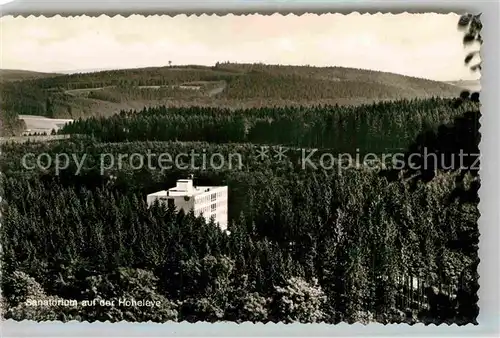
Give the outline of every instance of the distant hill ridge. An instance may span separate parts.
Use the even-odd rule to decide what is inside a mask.
[[[457,86],[466,90],[473,91],[480,91],[481,89],[481,84],[480,80],[460,80],[456,81],[448,81],[447,83]]]
[[[51,77],[61,75],[57,73],[49,73],[30,71],[26,70],[8,69],[0,69],[0,82],[17,81],[40,78]]]
[[[0,90],[3,126],[9,124],[7,120],[16,118],[17,114],[26,114],[62,118],[76,118],[92,116],[108,116],[123,110],[139,110],[145,107],[162,105],[173,106],[219,106],[231,108],[270,106],[330,104],[355,105],[387,100],[435,97],[457,97],[462,89],[452,84],[407,76],[371,70],[336,67],[287,66],[258,64],[218,63],[213,67],[196,65],[153,67],[102,71],[72,74],[54,74],[5,70],[1,71],[3,80],[0,84]]]

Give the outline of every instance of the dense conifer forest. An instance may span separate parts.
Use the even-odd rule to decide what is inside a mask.
[[[441,161],[428,169],[415,172],[409,165],[396,169],[389,163],[377,163],[375,167],[355,166],[345,169],[301,166],[301,148],[336,154],[362,152],[382,153],[388,149],[403,149],[405,164],[411,164],[410,154],[423,149],[444,154],[449,161],[461,148],[470,153],[478,153],[479,105],[466,97],[462,99],[405,100],[357,107],[319,106],[313,108],[285,107],[250,109],[232,112],[213,108],[152,108],[137,112],[125,112],[108,119],[94,118],[78,121],[62,130],[73,135],[70,139],[43,143],[7,144],[2,147],[2,196],[3,290],[7,318],[43,320],[213,321],[354,322],[452,322],[464,324],[474,322],[477,315],[478,176],[470,161],[461,169],[456,166],[440,167]],[[147,209],[145,194],[175,185],[175,180],[192,173],[199,184],[230,186],[230,235],[202,219],[159,204]],[[111,165],[102,170],[102,154],[177,154],[194,152],[208,154],[241,154],[242,167],[228,161],[220,168],[203,168],[202,157],[180,170],[143,166],[138,169],[133,162],[125,161],[120,168]],[[37,154],[70,154],[86,162],[80,172],[74,162],[58,173],[53,166],[39,166],[27,171],[22,164],[23,156],[32,153],[27,165],[34,165]],[[256,159],[256,149],[268,146],[271,153],[283,145],[291,146],[284,159]],[[115,301],[114,306],[60,305],[63,299]],[[153,306],[122,304],[123,299],[148,299]],[[34,299],[52,302],[52,306],[36,307],[29,304]]]
[[[335,153],[345,153],[366,152],[376,153],[405,150],[421,131],[437,129],[440,124],[449,124],[467,111],[478,107],[477,103],[470,100],[433,98],[425,99],[402,100],[369,105],[355,106],[273,107],[234,110],[206,107],[170,108],[164,106],[137,111],[123,112],[110,118],[98,117],[77,120],[61,129],[60,134],[71,134],[90,135],[99,140],[107,142],[142,141],[150,140],[161,141],[173,140],[182,141],[196,141],[201,140],[212,143],[245,142],[256,144],[267,144],[297,147],[326,148]]]

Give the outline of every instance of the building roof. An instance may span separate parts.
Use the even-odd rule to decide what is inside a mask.
[[[183,188],[183,186],[178,183],[193,183],[191,180],[177,180],[177,186],[166,190],[162,190],[148,195],[151,196],[169,196],[173,197],[180,196],[195,196],[204,193],[209,192],[215,189],[226,187],[227,186],[191,186],[188,184],[188,189]]]
[[[197,186],[189,190],[185,190],[179,189],[176,187],[168,189],[169,195],[170,196],[193,196],[201,194],[205,192],[208,192],[214,189],[220,187],[214,186]]]

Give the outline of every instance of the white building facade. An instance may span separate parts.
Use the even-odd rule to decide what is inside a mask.
[[[203,216],[208,222],[212,217],[222,230],[227,230],[228,218],[228,186],[194,186],[192,177],[189,179],[182,179],[177,181],[176,187],[160,191],[147,195],[147,203],[149,207],[154,204],[156,200],[167,204],[167,206],[175,206],[177,211],[183,210],[186,214],[193,210],[196,217]]]

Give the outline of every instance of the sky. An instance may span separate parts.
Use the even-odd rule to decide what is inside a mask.
[[[457,29],[459,14],[364,14],[354,13],[348,15],[336,14],[276,15],[218,16],[152,16],[108,17],[103,15],[98,17],[16,17],[8,16],[0,18],[1,38],[0,52],[1,58],[0,68],[29,70],[45,72],[71,72],[92,70],[165,66],[171,60],[173,65],[197,64],[208,65],[226,61],[246,63],[259,62],[274,64],[351,67],[384,71],[442,81],[478,79],[478,75],[469,71],[463,61],[467,53],[462,43],[463,33]]]

